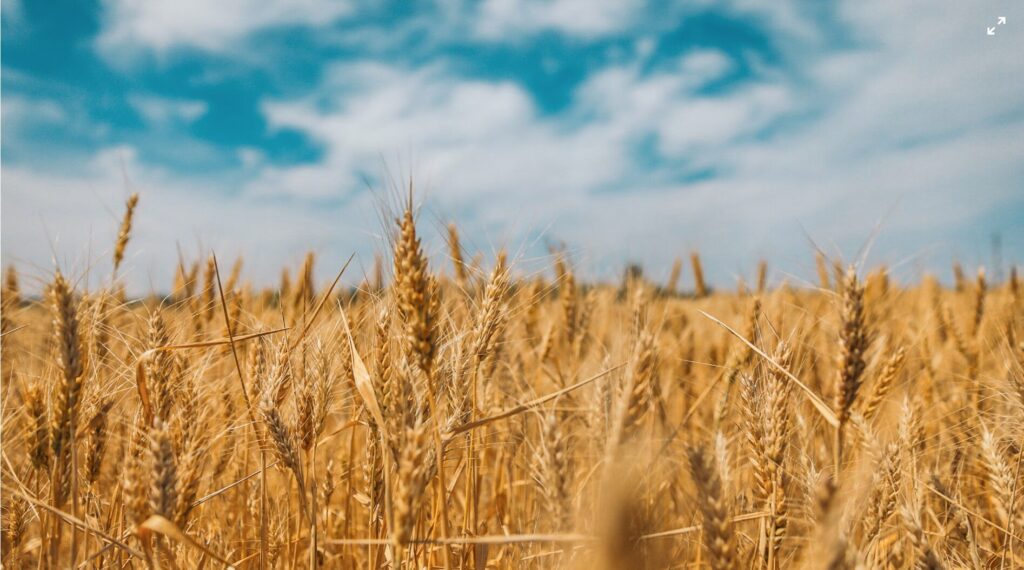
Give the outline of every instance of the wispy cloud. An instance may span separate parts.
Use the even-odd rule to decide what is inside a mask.
[[[97,40],[97,45],[106,56],[114,60],[133,55],[133,51],[142,50],[162,55],[175,48],[189,48],[213,51],[224,50],[253,33],[268,28],[287,26],[326,26],[352,11],[349,2],[336,0],[228,0],[217,2],[207,2],[203,0],[186,0],[171,2],[156,0],[103,0],[103,29]]]
[[[177,122],[190,123],[198,119],[207,112],[208,106],[204,101],[194,100],[178,100],[155,96],[137,95],[130,95],[129,102],[142,116],[152,124],[156,126],[163,126]]]
[[[644,2],[640,0],[485,0],[478,8],[475,30],[479,37],[487,39],[515,40],[525,35],[546,31],[555,31],[586,38],[618,33],[628,29],[639,20]]]
[[[100,149],[78,168],[57,172],[6,166],[1,174],[4,191],[3,228],[5,260],[19,263],[32,276],[46,273],[53,258],[69,273],[97,285],[109,278],[111,250],[124,200],[131,191],[139,191],[143,197],[137,212],[125,278],[133,291],[166,291],[171,281],[180,251],[191,260],[205,255],[212,250],[225,260],[244,253],[249,274],[265,278],[277,274],[282,264],[298,259],[309,249],[329,253],[339,250],[341,243],[367,243],[361,251],[364,257],[373,252],[372,237],[364,236],[354,228],[339,225],[332,219],[337,213],[336,209],[288,207],[242,195],[232,196],[214,192],[209,180],[197,180],[141,163],[137,151],[130,147]]]
[[[37,99],[20,96],[9,96],[4,98],[2,109],[2,119],[7,129],[16,129],[28,125],[51,124],[62,122],[68,118],[64,108],[56,101],[45,99]]]

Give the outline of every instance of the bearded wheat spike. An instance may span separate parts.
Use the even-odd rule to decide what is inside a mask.
[[[3,303],[5,308],[10,307],[16,307],[20,305],[22,301],[21,296],[18,273],[16,268],[13,264],[7,266],[5,272],[4,283],[2,291]]]
[[[467,270],[463,255],[457,227],[454,223],[449,223],[447,227],[448,235],[448,242],[452,264],[454,269],[456,283],[460,286],[464,288],[468,280]]]
[[[51,463],[51,434],[45,394],[43,388],[39,382],[32,382],[27,386],[24,398],[26,415],[29,421],[28,429],[30,434],[29,456],[32,467],[38,472],[47,469]]]
[[[1014,507],[1014,477],[1010,466],[1005,460],[995,435],[987,429],[983,429],[981,444],[981,459],[987,475],[987,482],[991,492],[988,496],[992,509],[1001,525],[1008,525],[1011,517],[1017,512]]]
[[[690,449],[688,456],[692,479],[697,487],[699,504],[702,516],[703,540],[711,570],[729,570],[736,567],[736,549],[730,509],[726,490],[724,486],[720,468],[716,460],[702,446]]]
[[[840,349],[836,376],[835,399],[835,412],[840,423],[835,431],[834,452],[835,467],[837,474],[841,471],[843,458],[844,430],[860,390],[866,365],[865,356],[870,340],[866,319],[864,303],[864,286],[858,279],[855,269],[851,266],[847,270],[842,287],[841,326],[838,340]]]
[[[450,396],[451,401],[456,403],[449,422],[463,422],[468,419],[477,373],[481,365],[495,349],[495,344],[506,319],[505,310],[505,298],[508,286],[508,273],[503,263],[499,262],[495,266],[488,281],[481,306],[477,314],[473,328],[467,338],[467,342],[455,382],[451,384],[453,392]]]
[[[872,392],[863,407],[862,415],[868,420],[872,420],[891,390],[894,382],[901,370],[906,359],[906,352],[904,348],[900,347],[894,352],[886,362],[884,368],[873,386]]]
[[[66,499],[70,483],[69,479],[73,469],[71,449],[77,429],[77,417],[81,402],[85,364],[77,308],[70,285],[58,270],[50,290],[53,318],[53,331],[58,352],[58,366],[61,372],[60,383],[56,390],[52,420],[51,439],[53,455],[59,466],[54,488],[55,507],[62,505]]]
[[[841,423],[845,423],[855,402],[862,383],[863,373],[866,366],[865,355],[869,342],[869,338],[863,300],[864,289],[857,277],[855,270],[851,267],[847,272],[844,283],[841,316],[842,325],[839,336],[840,353],[839,357],[836,394],[836,409]]]
[[[564,336],[567,346],[572,346],[576,339],[578,320],[578,306],[575,276],[571,270],[565,269],[562,279],[559,286],[559,291],[564,327]]]
[[[506,318],[504,307],[505,298],[509,284],[508,270],[500,259],[492,270],[484,295],[484,299],[472,333],[473,343],[473,350],[471,356],[481,362],[494,348],[494,342]]]
[[[177,463],[169,431],[169,427],[164,420],[156,419],[151,433],[150,460],[153,473],[150,480],[149,509],[155,514],[171,519],[175,516],[177,505]]]
[[[86,424],[88,429],[88,443],[85,462],[86,480],[91,484],[95,484],[99,477],[107,444],[107,418],[114,402],[110,397],[105,397],[100,401],[94,404],[92,416]]]
[[[815,255],[815,263],[819,286],[821,289],[826,291],[831,289],[831,285],[830,280],[827,260],[822,252],[818,251]]]
[[[763,295],[767,289],[768,281],[768,266],[766,261],[762,260],[758,262],[757,274],[756,291],[758,295]]]
[[[217,312],[217,297],[216,269],[215,257],[212,254],[207,257],[203,277],[203,286],[201,299],[194,316],[196,319],[197,327],[201,332],[201,327],[210,321]]]
[[[569,529],[572,511],[571,475],[573,471],[571,463],[569,439],[564,430],[564,419],[558,410],[556,401],[552,409],[540,415],[540,433],[539,442],[535,445],[534,456],[532,464],[533,476],[543,500],[543,510],[554,522],[554,530],[565,531]]]
[[[985,312],[985,304],[988,288],[985,271],[983,267],[978,269],[974,296],[973,331],[975,338],[980,335],[982,322]]]
[[[183,455],[178,475],[176,492],[177,502],[173,520],[183,525],[187,522],[188,518],[194,507],[206,460],[200,450],[193,444],[193,449],[189,449]]]
[[[113,270],[115,275],[123,260],[124,255],[131,233],[134,211],[137,205],[139,198],[138,193],[132,193],[126,201],[125,208],[125,212],[120,225],[113,254]]]
[[[959,293],[967,289],[967,280],[964,272],[963,267],[959,261],[954,261],[952,267],[954,278],[955,291]]]
[[[403,437],[404,441],[398,463],[398,475],[394,503],[394,539],[398,545],[405,545],[410,541],[420,506],[423,502],[423,494],[429,479],[429,468],[427,458],[429,452],[428,437],[429,433],[425,424],[417,422],[413,426],[406,428]]]
[[[613,447],[617,447],[628,439],[633,434],[651,405],[653,394],[653,386],[656,363],[656,355],[653,335],[645,330],[637,340],[634,355],[634,365],[631,373],[619,407],[618,425],[614,436]]]
[[[764,405],[761,418],[764,428],[765,443],[764,447],[768,479],[765,497],[769,514],[767,529],[768,547],[768,555],[767,559],[769,567],[778,567],[780,550],[788,528],[788,506],[786,494],[786,486],[788,478],[785,467],[792,428],[790,408],[790,396],[792,392],[792,383],[776,369],[772,367],[767,377]],[[788,370],[792,355],[787,344],[781,342],[775,352],[775,360]]]
[[[391,313],[386,303],[378,313],[375,325],[375,333],[377,348],[377,353],[374,377],[376,381],[373,386],[383,411],[387,416],[391,416],[397,401],[397,393],[398,387],[394,377],[392,366],[391,339]],[[381,429],[386,429],[386,426],[377,426]]]
[[[126,520],[135,528],[149,518],[152,513],[150,509],[148,479],[143,459],[140,455],[129,453],[126,462],[127,466],[121,483]]]
[[[756,376],[742,375],[742,380],[746,433],[754,475],[756,496],[768,514],[761,539],[758,555],[764,564],[773,567],[779,563],[778,555],[788,528],[788,509],[785,489],[788,477],[785,469],[791,430],[791,421],[789,401],[793,383],[774,368],[760,371]],[[787,344],[779,343],[772,358],[785,369],[789,370],[792,354]]]
[[[1016,265],[1010,267],[1010,274],[1008,280],[1008,287],[1010,291],[1011,298],[1015,306],[1019,303],[1021,287],[1020,284],[1020,279],[1018,273],[1018,269]]]
[[[284,466],[293,471],[297,479],[301,482],[303,478],[301,474],[301,465],[292,429],[286,424],[278,409],[278,405],[274,398],[272,390],[265,390],[261,399],[259,409],[262,418],[267,428],[278,459]]]
[[[704,277],[703,266],[698,252],[694,251],[690,255],[691,265],[694,278],[694,283],[695,287],[694,294],[697,298],[701,298],[707,296],[708,290]]]
[[[302,382],[297,399],[298,412],[297,419],[298,438],[301,448],[305,451],[309,451],[317,438],[321,435],[331,402],[333,389],[333,376],[331,370],[331,360],[328,352],[321,342],[317,341],[314,346],[313,355],[307,367],[306,373],[302,375]]]
[[[678,286],[682,271],[682,258],[676,257],[673,262],[668,280],[667,279],[665,290],[670,295],[675,295],[678,290]]]
[[[147,361],[147,377],[152,387],[155,415],[162,418],[169,418],[174,407],[174,400],[180,378],[180,366],[175,353],[170,351],[156,351]],[[171,336],[161,310],[158,308],[151,313],[148,324],[148,344],[150,349],[166,346],[173,344]]]
[[[867,545],[873,543],[896,510],[902,475],[902,466],[900,462],[900,450],[898,444],[893,443],[886,447],[886,452],[881,459],[880,471],[875,476],[873,489],[868,504],[868,508],[862,523],[864,530],[864,541]]]
[[[20,499],[11,499],[8,504],[6,515],[3,521],[3,537],[5,548],[6,564],[14,565],[18,563],[22,554],[22,543],[25,537],[29,521],[27,503]]]
[[[5,355],[10,352],[10,346],[6,339],[8,332],[15,329],[16,325],[11,313],[21,306],[21,297],[17,271],[14,265],[8,265],[6,269],[4,283],[0,292],[0,341],[5,349],[3,352]],[[6,357],[4,364],[7,365]]]
[[[411,199],[398,223],[400,231],[394,250],[394,275],[397,306],[403,320],[407,347],[416,364],[429,378],[432,374],[437,343],[436,321],[439,308],[439,301],[436,284],[428,271],[426,258],[417,235],[412,206]]]

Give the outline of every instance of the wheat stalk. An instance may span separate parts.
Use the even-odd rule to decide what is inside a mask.
[[[115,276],[123,260],[126,248],[131,235],[133,217],[139,198],[138,193],[132,193],[125,202],[125,212],[120,225],[117,236],[113,253],[113,271]]]

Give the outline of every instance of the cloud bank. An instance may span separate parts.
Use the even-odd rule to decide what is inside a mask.
[[[153,161],[146,140],[88,151],[66,172],[39,167],[38,161],[4,165],[4,255],[45,269],[51,247],[43,237],[63,236],[56,251],[80,257],[83,243],[106,244],[116,227],[115,211],[129,186],[143,192],[135,256],[143,269],[129,277],[136,287],[166,287],[172,267],[158,267],[153,260],[176,258],[179,245],[258,254],[248,274],[263,283],[276,279],[276,268],[311,247],[336,260],[355,250],[365,267],[383,244],[379,209],[393,179],[415,178],[426,204],[424,220],[433,229],[449,218],[459,222],[473,247],[487,251],[505,245],[529,259],[542,257],[546,241],[568,244],[585,272],[609,278],[632,260],[660,270],[692,248],[707,256],[711,278],[724,286],[765,256],[777,268],[776,279],[808,277],[812,243],[851,259],[870,242],[873,260],[889,263],[905,274],[943,268],[952,257],[986,263],[990,234],[1000,231],[1010,259],[1024,251],[1024,160],[1024,67],[1019,60],[1024,36],[1007,27],[994,40],[983,32],[992,15],[960,2],[840,2],[834,10],[809,12],[801,2],[733,2],[672,12],[681,27],[694,20],[737,37],[673,48],[673,28],[657,23],[658,10],[619,3],[541,2],[511,3],[499,0],[472,6],[452,3],[442,13],[471,26],[456,42],[449,31],[437,31],[426,57],[394,57],[386,47],[315,57],[315,72],[299,86],[262,89],[253,105],[267,138],[299,137],[317,151],[300,160],[275,160],[276,151],[243,142],[215,145],[194,132],[223,112],[200,97],[134,95],[127,100],[151,130],[164,129],[170,144],[224,151],[226,165],[198,173]],[[357,34],[363,8],[345,4],[197,4],[166,11],[166,3],[121,3],[106,2],[94,48],[105,59],[119,49],[171,59],[196,51],[222,55],[281,27],[300,27],[331,45],[339,35]],[[528,74],[471,72],[460,46],[526,51],[556,41],[538,65],[556,76],[575,65],[573,53],[590,61],[553,108]],[[24,121],[58,121],[61,114],[38,98],[4,95],[4,138],[29,139]],[[395,31],[419,29],[413,17],[390,25]]]

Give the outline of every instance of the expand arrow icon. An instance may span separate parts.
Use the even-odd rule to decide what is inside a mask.
[[[995,27],[988,27],[987,30],[987,35],[994,36],[995,34]]]
[[[1006,24],[1006,17],[1004,16],[1002,16],[998,18],[998,25],[1002,25]]]

